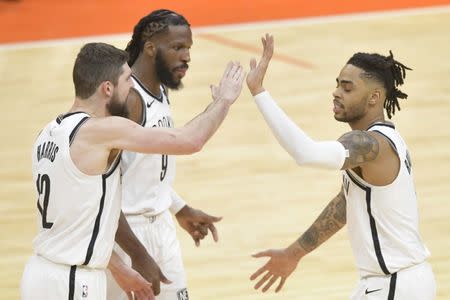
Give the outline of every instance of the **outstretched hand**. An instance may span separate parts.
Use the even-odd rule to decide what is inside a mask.
[[[279,278],[280,282],[274,292],[279,292],[282,288],[286,280],[296,268],[300,259],[290,253],[289,248],[284,249],[279,249],[275,250],[273,249],[260,252],[251,256],[258,258],[263,257],[270,257],[269,261],[251,275],[250,279],[253,280],[257,279],[261,274],[265,273],[254,286],[255,289],[259,289],[262,285],[266,285],[262,288],[262,292],[266,292]]]
[[[213,99],[216,100],[221,99],[227,101],[230,105],[233,104],[240,94],[242,89],[242,84],[246,74],[239,62],[229,62],[225,70],[221,80],[218,86],[210,85]]]
[[[263,53],[258,65],[255,58],[251,59],[250,64],[250,70],[246,80],[248,88],[253,96],[254,96],[264,91],[263,84],[264,77],[266,73],[269,63],[273,55],[274,49],[274,40],[272,35],[267,34],[263,37],[261,39],[263,47]]]
[[[196,246],[200,246],[200,240],[204,239],[208,234],[208,230],[212,232],[213,239],[216,243],[218,240],[218,235],[217,230],[214,225],[214,223],[219,221],[223,218],[209,215],[200,210],[192,208],[186,205],[175,215],[179,224],[184,229],[190,234],[194,241]]]

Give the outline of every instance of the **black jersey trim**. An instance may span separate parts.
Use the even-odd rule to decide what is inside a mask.
[[[136,75],[132,74],[131,75],[134,80],[135,78],[135,80],[142,89],[149,95],[154,98],[158,101],[162,103],[163,101],[163,96],[162,94],[158,97],[154,95],[151,91],[148,90],[142,82],[138,79]]]
[[[369,216],[370,225],[373,243],[374,243],[374,248],[379,265],[382,270],[386,275],[390,274],[390,273],[386,266],[381,250],[381,248],[377,231],[376,224],[375,220],[371,212],[371,188],[367,186],[366,191],[366,196],[367,212]]]
[[[75,285],[75,280],[76,270],[77,266],[73,265],[70,269],[69,280],[69,291],[68,298],[69,300],[73,300],[74,299]]]
[[[87,265],[90,261],[91,257],[92,257],[95,244],[96,241],[99,233],[100,222],[103,210],[105,197],[106,189],[106,180],[107,176],[105,174],[103,175],[102,176],[102,195],[100,201],[99,210],[95,220],[94,227],[89,245],[87,251],[85,260],[83,264],[83,265]]]
[[[361,188],[361,189],[366,190],[368,187],[359,182],[347,169],[345,172],[354,183]]]
[[[395,294],[396,285],[397,277],[397,273],[395,273],[391,275],[390,282],[388,297],[388,300],[394,300]]]
[[[107,178],[112,174],[113,174],[117,167],[118,167],[121,160],[121,155],[122,151],[120,151],[117,155],[113,162],[113,163],[108,171],[104,174],[105,178]]]
[[[381,126],[388,127],[394,129],[395,129],[395,126],[393,124],[381,123],[375,123],[373,124],[367,128],[367,131],[373,127],[377,126]]]
[[[62,120],[66,118],[67,117],[80,113],[85,113],[86,115],[86,112],[80,111],[76,111],[78,112],[73,112],[64,114],[60,114],[56,119],[56,121],[59,125],[62,121]]]
[[[395,152],[397,152],[398,154],[398,152],[397,148],[395,144],[392,140],[391,138],[390,138],[385,134],[378,130],[372,130],[372,132],[376,132],[380,134],[386,138],[387,138],[391,146],[394,148]]]
[[[161,84],[163,85],[161,85],[163,89],[163,93],[165,94],[167,103],[170,107],[170,103],[168,95],[168,91],[165,85]]]
[[[143,98],[140,93],[137,89],[135,89],[138,94],[141,101],[142,107],[141,119],[141,123],[140,125],[144,128],[147,121],[147,104]]]
[[[76,125],[72,131],[69,136],[69,147],[70,147],[76,134],[81,126],[82,125],[91,117],[87,116],[85,117],[79,121],[80,122]]]
[[[365,191],[366,199],[367,212],[369,217],[369,221],[374,248],[378,263],[380,267],[384,274],[389,275],[390,273],[385,263],[381,250],[376,224],[375,220],[371,212],[371,188],[362,184],[347,170],[345,171],[351,180],[360,188]]]

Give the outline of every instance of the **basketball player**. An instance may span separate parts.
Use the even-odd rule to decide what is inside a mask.
[[[192,237],[196,245],[211,231],[215,242],[218,238],[214,222],[221,220],[189,206],[172,188],[175,175],[175,158],[168,153],[160,154],[138,154],[126,151],[122,157],[123,174],[122,179],[122,208],[133,231],[145,246],[165,275],[172,283],[161,285],[161,293],[157,296],[157,300],[171,300],[188,299],[186,277],[180,247],[171,213],[175,215],[178,222]],[[163,127],[174,127],[168,95],[168,89],[177,90],[182,87],[182,79],[187,71],[190,60],[190,49],[193,43],[189,22],[181,15],[172,11],[163,9],[154,11],[140,20],[135,27],[132,38],[125,50],[131,55],[128,62],[131,67],[134,86],[142,98],[145,109],[140,123],[144,128]],[[125,296],[113,281],[108,280],[108,299],[125,299]],[[118,247],[117,251],[127,261],[126,255]]]
[[[308,165],[342,170],[343,178],[342,188],[307,231],[288,247],[280,250],[267,250],[253,255],[257,257],[270,257],[269,261],[251,276],[252,280],[259,279],[255,286],[265,292],[278,280],[277,293],[283,286],[286,279],[295,269],[300,259],[312,251],[347,224],[351,244],[361,279],[350,299],[415,299],[426,300],[435,298],[435,281],[431,266],[425,261],[430,254],[420,238],[418,226],[418,209],[410,157],[407,146],[394,125],[384,118],[383,107],[389,119],[399,108],[399,98],[404,99],[408,96],[397,88],[403,84],[407,67],[395,60],[391,52],[389,57],[377,54],[355,53],[340,72],[336,80],[337,87],[333,94],[334,117],[337,121],[349,123],[351,130],[336,141],[314,141],[288,118],[263,87],[263,79],[273,52],[273,36],[267,35],[263,40],[263,54],[258,66],[253,58],[250,64],[251,68],[247,78],[247,83],[259,109],[278,141],[299,165]]]
[[[131,70],[127,64],[128,53],[103,43],[92,43],[84,46],[78,54],[73,71],[76,98],[70,111],[47,124],[39,135],[33,147],[32,158],[33,177],[37,188],[38,233],[33,243],[34,254],[26,265],[21,284],[22,299],[56,299],[106,299],[106,277],[104,271],[108,264],[116,278],[140,299],[153,299],[149,284],[141,277],[128,271],[117,259],[116,255],[111,256],[121,208],[120,170],[118,166],[120,158],[120,149],[149,153],[188,154],[199,151],[216,130],[241,91],[242,82],[245,75],[240,64],[229,63],[218,87],[213,87],[213,101],[206,110],[181,128],[144,128],[120,115],[126,115],[126,99],[132,85]],[[119,232],[128,229],[119,227]],[[126,250],[127,244],[121,243]]]

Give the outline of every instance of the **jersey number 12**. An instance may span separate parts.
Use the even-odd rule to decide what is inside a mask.
[[[47,211],[49,202],[50,190],[50,179],[48,175],[46,174],[40,175],[42,174],[38,174],[38,179],[37,177],[36,183],[37,191],[39,195],[37,202],[37,206],[39,211],[40,211],[42,218],[42,227],[48,229],[52,227],[53,223],[49,222],[47,222]],[[43,194],[43,206],[41,206],[40,201],[42,197]]]

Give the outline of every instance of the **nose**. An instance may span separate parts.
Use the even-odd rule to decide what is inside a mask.
[[[338,89],[337,87],[333,92],[332,94],[333,98],[341,98],[339,96]]]
[[[185,49],[182,54],[181,56],[181,60],[186,63],[190,62],[191,58],[190,60],[190,51],[189,49]]]

